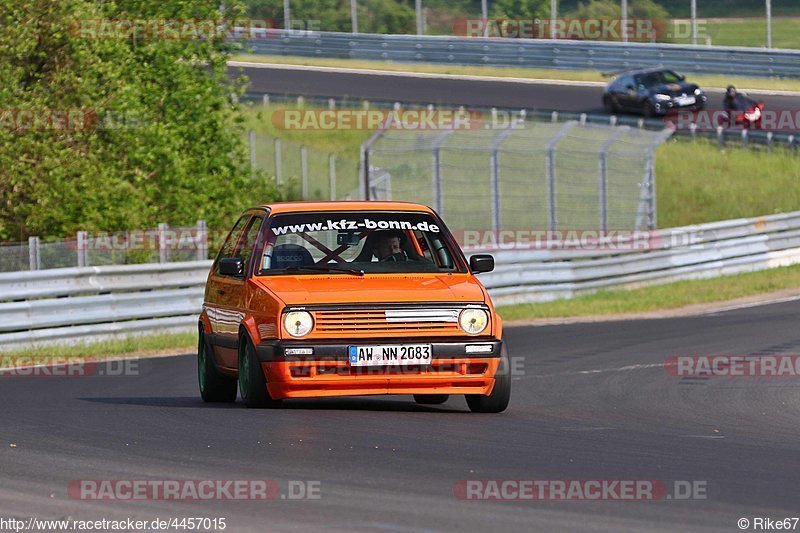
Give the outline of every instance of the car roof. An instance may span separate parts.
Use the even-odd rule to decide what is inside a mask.
[[[655,67],[649,67],[645,68],[630,70],[621,72],[616,76],[629,75],[644,74],[656,72],[673,71],[675,70],[669,68]]]
[[[414,211],[432,213],[432,209],[424,205],[410,202],[386,201],[297,201],[293,202],[279,202],[268,204],[264,204],[257,207],[270,209],[271,214],[286,213],[295,213],[313,211]]]

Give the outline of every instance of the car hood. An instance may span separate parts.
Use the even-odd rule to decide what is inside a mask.
[[[678,83],[670,83],[657,86],[651,88],[650,91],[653,94],[666,94],[672,96],[679,96],[685,94],[690,95],[694,94],[694,91],[699,87],[695,84],[686,82],[682,82]]]
[[[428,302],[485,302],[484,292],[479,282],[473,277],[465,275],[440,275],[388,274],[372,275],[368,274],[364,277],[350,276],[337,276],[334,280],[329,276],[307,275],[266,276],[252,279],[255,283],[273,293],[287,305],[341,304]]]

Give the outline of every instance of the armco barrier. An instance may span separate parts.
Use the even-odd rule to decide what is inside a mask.
[[[480,276],[497,304],[543,301],[569,297],[606,288],[629,287],[746,272],[800,263],[800,212],[733,220],[658,231],[650,234],[649,242],[657,243],[656,249],[635,251],[621,239],[618,247],[595,250],[537,250],[515,249],[493,251],[498,265],[494,271]],[[0,346],[4,349],[41,342],[83,340],[101,336],[171,330],[192,330],[202,305],[203,288],[211,261],[182,263],[74,268],[0,274]]]
[[[707,73],[762,77],[800,77],[800,51],[736,47],[560,40],[522,39],[370,34],[271,30],[268,37],[248,41],[246,48],[249,52],[257,54],[363,59],[367,60],[523,67],[574,70],[622,71],[634,68],[655,66],[672,68],[687,73]]]

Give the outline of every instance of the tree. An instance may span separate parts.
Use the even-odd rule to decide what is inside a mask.
[[[109,24],[108,20],[157,19],[192,21],[220,20],[218,1],[142,0],[108,0],[102,3],[89,0],[0,0],[0,165],[0,240],[20,240],[30,235],[61,236],[79,230],[111,230],[152,227],[158,221],[180,226],[205,218],[212,228],[227,225],[232,217],[255,199],[267,201],[276,197],[276,190],[265,181],[251,179],[235,99],[243,88],[228,81],[226,59],[234,47],[224,34],[205,39],[192,38],[168,39],[154,29],[135,39]],[[27,111],[35,113],[39,121],[32,124],[23,120]]]
[[[494,3],[493,10],[494,16],[498,18],[523,19],[545,19],[550,17],[550,4],[549,0],[498,0]]]

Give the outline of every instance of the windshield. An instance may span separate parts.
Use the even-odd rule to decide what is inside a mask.
[[[439,219],[427,213],[415,212],[311,212],[270,216],[265,238],[266,244],[260,264],[259,275],[306,274],[318,274],[322,272],[345,275],[362,275],[366,273],[412,273],[467,272],[460,252],[454,248],[446,230]]]
[[[659,71],[643,74],[637,77],[640,84],[646,87],[658,86],[668,84],[681,83],[681,77],[672,71],[666,70],[664,71]]]

